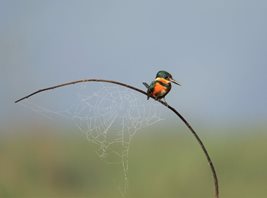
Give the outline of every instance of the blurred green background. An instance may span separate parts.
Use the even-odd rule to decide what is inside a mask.
[[[267,193],[267,132],[267,94],[266,90],[267,74],[267,1],[257,0],[222,0],[218,1],[204,0],[173,1],[169,0],[137,0],[133,1],[117,0],[112,1],[98,0],[49,0],[45,1],[31,0],[1,0],[0,7],[0,191],[0,197],[34,197],[68,197],[117,198],[122,197],[124,182],[123,169],[120,164],[112,164],[100,159],[97,153],[98,147],[87,140],[74,125],[59,118],[41,119],[43,111],[34,114],[32,103],[42,107],[48,105],[53,112],[66,109],[71,105],[80,105],[79,101],[73,99],[79,92],[70,87],[64,89],[42,94],[31,99],[26,106],[14,104],[15,100],[35,90],[60,83],[83,78],[100,78],[118,80],[144,89],[142,82],[151,82],[159,70],[168,70],[182,86],[175,86],[165,99],[187,118],[204,142],[214,162],[218,174],[222,198],[265,198]],[[213,193],[212,177],[206,160],[199,146],[182,122],[178,121],[167,111],[160,109],[162,121],[139,131],[131,141],[129,153],[128,190],[125,196],[131,198],[212,197]],[[96,85],[89,85],[85,90],[97,89]],[[154,103],[143,98],[145,105]]]
[[[100,159],[96,152],[96,146],[88,142],[84,136],[79,133],[66,132],[66,129],[54,128],[38,125],[34,127],[24,127],[24,135],[15,134],[1,137],[0,144],[0,153],[1,159],[0,170],[0,197],[7,197],[104,197],[122,197],[121,192],[124,184],[123,175],[123,170],[120,164],[110,164]],[[162,124],[139,133],[132,140],[129,153],[128,191],[125,197],[212,197],[213,191],[212,176],[204,155],[188,130],[183,127],[169,126]],[[222,197],[248,198],[253,197],[265,197],[267,176],[266,143],[267,139],[266,128],[258,127],[254,128],[239,128],[217,129],[198,129],[212,157],[218,174]],[[228,135],[223,134],[215,135],[219,131],[227,131]],[[233,134],[242,132],[242,136]]]

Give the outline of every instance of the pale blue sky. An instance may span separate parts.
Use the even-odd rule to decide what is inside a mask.
[[[0,86],[1,108],[0,115],[1,123],[12,120],[14,116],[21,107],[12,103],[15,99],[37,89],[65,81],[84,78],[98,78],[115,79],[135,85],[142,88],[142,81],[151,81],[158,70],[164,69],[172,73],[175,79],[181,83],[183,87],[176,87],[167,98],[168,101],[194,120],[198,120],[206,124],[211,121],[218,123],[234,123],[263,122],[267,121],[267,93],[266,89],[267,73],[267,1],[230,0],[222,1],[207,0],[201,1],[197,0],[181,1],[138,0],[132,1],[119,0],[113,1],[94,0],[72,1],[60,0],[56,1],[14,0],[2,0],[0,8],[0,75],[2,82]]]

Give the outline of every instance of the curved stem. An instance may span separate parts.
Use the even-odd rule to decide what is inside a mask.
[[[216,198],[219,198],[219,187],[218,180],[215,168],[206,148],[205,147],[202,141],[195,131],[187,121],[176,109],[164,102],[160,100],[156,100],[165,106],[178,116],[185,124],[196,139],[204,153],[211,169],[214,181],[215,195]],[[62,87],[79,83],[92,82],[102,82],[115,84],[134,90],[138,92],[147,96],[146,92],[140,89],[130,85],[116,81],[111,80],[99,79],[86,79],[82,80],[78,80],[65,83],[53,86],[38,90],[30,94],[15,101],[15,103],[17,103],[21,101],[39,93],[42,92]],[[155,99],[153,96],[149,96]]]

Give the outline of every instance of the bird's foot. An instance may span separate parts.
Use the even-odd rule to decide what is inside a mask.
[[[166,102],[165,98],[161,98],[163,99],[156,99],[161,102],[168,107],[169,107],[168,103]]]

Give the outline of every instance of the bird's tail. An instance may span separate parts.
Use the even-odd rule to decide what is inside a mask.
[[[146,82],[143,82],[143,84],[148,90],[149,86]],[[150,98],[148,93],[147,96],[147,100]]]
[[[149,88],[149,85],[145,82],[143,82],[143,85],[147,88]]]

